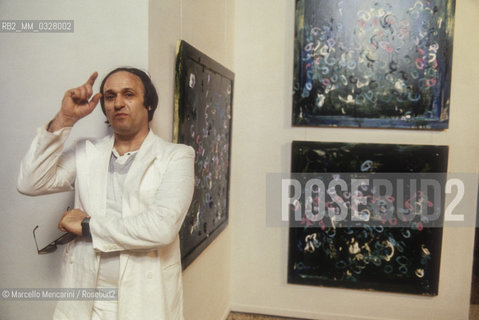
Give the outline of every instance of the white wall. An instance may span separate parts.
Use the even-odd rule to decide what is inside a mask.
[[[72,193],[38,197],[21,196],[16,190],[16,181],[20,162],[35,134],[37,128],[47,123],[58,111],[64,92],[68,89],[82,84],[94,70],[98,71],[101,79],[110,69],[127,64],[144,68],[148,66],[148,0],[136,1],[132,11],[132,2],[127,0],[81,1],[46,0],[42,1],[29,0],[25,1],[0,1],[0,19],[73,19],[75,24],[74,33],[56,34],[39,33],[33,34],[0,33],[0,90],[2,97],[0,104],[0,149],[4,155],[1,162],[0,181],[0,287],[5,288],[24,287],[28,288],[59,287],[61,249],[55,254],[43,256],[37,255],[32,233],[34,226],[39,225],[38,233],[40,245],[44,246],[59,234],[56,227],[61,213],[72,203]],[[0,301],[0,319],[51,319],[55,302],[22,302]],[[107,130],[100,107],[74,127],[73,138],[80,136],[103,136]]]
[[[155,115],[153,123],[153,129],[166,139],[171,140],[172,134],[174,89],[176,47],[178,39],[182,39],[233,71],[233,35],[234,11],[233,0],[165,0],[161,1],[151,0],[149,14],[150,23],[149,52],[149,68],[155,81],[160,87],[160,113]],[[231,243],[229,226],[219,236],[183,273],[185,308],[185,318],[192,320],[202,320],[223,319],[229,311],[230,295],[230,253]]]
[[[286,284],[288,233],[285,229],[266,226],[266,174],[277,172],[289,172],[291,140],[431,144],[446,144],[450,145],[449,172],[477,173],[479,154],[477,115],[479,104],[475,94],[479,85],[477,55],[479,48],[478,37],[474,34],[479,28],[478,20],[479,6],[475,0],[457,0],[456,10],[450,129],[443,131],[317,128],[291,128],[291,119],[294,24],[294,1],[243,0],[235,2],[235,66],[236,76],[233,126],[234,130],[231,204],[232,280],[231,310],[276,314],[317,319],[468,319],[468,313],[474,229],[470,228],[445,229],[444,235],[438,297],[428,297]],[[468,215],[475,215],[475,198],[467,199]]]

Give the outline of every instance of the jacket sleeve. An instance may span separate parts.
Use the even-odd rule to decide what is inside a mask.
[[[65,142],[71,132],[71,128],[64,128],[52,133],[47,131],[45,126],[37,130],[37,134],[20,165],[20,171],[17,183],[17,189],[20,193],[28,195],[39,195],[73,190],[76,171],[75,167],[74,150],[63,151]]]
[[[90,221],[90,229],[94,249],[103,252],[108,252],[126,250],[149,250],[168,245],[174,241],[177,236],[190,205],[194,189],[194,150],[190,147],[182,146],[171,156],[164,172],[161,184],[150,196],[154,199],[145,211],[133,216],[124,217],[120,219],[107,216],[92,217]]]

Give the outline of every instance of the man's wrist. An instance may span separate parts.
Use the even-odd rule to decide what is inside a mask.
[[[75,123],[75,121],[69,120],[65,118],[61,115],[57,114],[54,119],[53,119],[48,123],[47,127],[47,131],[52,132],[54,132],[63,128],[68,127],[72,127]]]
[[[81,224],[82,230],[82,236],[87,237],[91,237],[89,222],[90,222],[90,217],[86,217],[82,220]]]

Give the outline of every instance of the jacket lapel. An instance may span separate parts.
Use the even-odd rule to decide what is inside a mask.
[[[127,194],[128,190],[133,191],[137,191],[149,165],[155,158],[157,154],[154,150],[155,146],[155,139],[156,137],[150,128],[150,131],[145,139],[142,144],[127,174],[124,185],[124,194]],[[123,211],[123,216],[127,215],[130,213]],[[123,206],[125,208],[125,202]],[[126,200],[124,197],[124,201]]]
[[[89,176],[88,177],[88,191],[90,200],[89,203],[92,207],[86,211],[91,215],[105,215],[106,209],[106,201],[107,181],[108,167],[114,140],[113,136],[100,140],[97,144],[93,144],[90,140],[86,142],[86,156]]]

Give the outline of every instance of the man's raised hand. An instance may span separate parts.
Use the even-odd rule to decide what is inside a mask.
[[[65,94],[62,101],[61,109],[55,117],[50,123],[48,127],[48,131],[53,132],[65,127],[72,127],[77,121],[91,113],[98,103],[101,97],[101,93],[97,93],[91,98],[93,91],[92,87],[99,73],[94,72],[82,86],[68,90]]]

